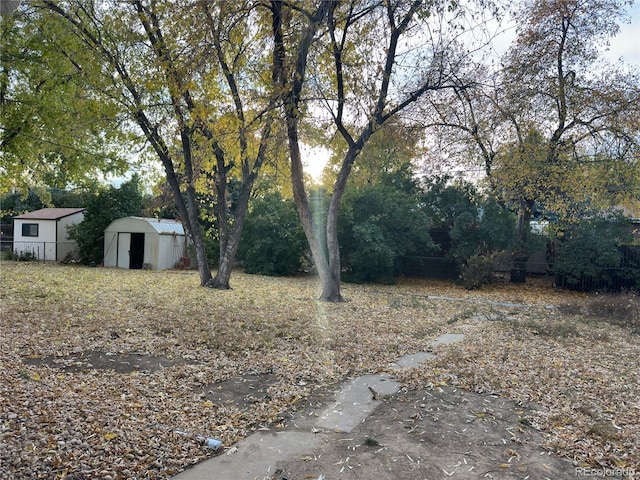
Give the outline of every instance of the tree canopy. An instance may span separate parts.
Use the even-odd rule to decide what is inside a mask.
[[[15,13],[0,17],[0,126],[0,193],[15,189],[25,191],[36,188],[47,204],[46,186],[64,188],[70,185],[83,185],[92,182],[106,174],[120,174],[126,169],[131,133],[126,127],[126,115],[110,95],[102,96],[96,95],[96,88],[113,92],[108,74],[101,69],[92,52],[86,50],[81,39],[69,33],[67,27],[38,8],[25,7]]]
[[[620,187],[636,183],[640,150],[640,133],[638,121],[640,114],[640,72],[633,72],[621,65],[602,64],[602,48],[619,29],[628,2],[618,0],[596,1],[573,1],[537,0],[524,3],[515,15],[519,26],[517,39],[505,56],[501,96],[498,100],[514,139],[502,147],[493,170],[504,190],[520,198],[535,200],[547,210],[561,216],[570,216],[576,203],[587,202],[604,208],[625,201],[622,190],[611,191],[613,177],[606,172],[614,169],[619,173]],[[523,183],[523,175],[527,175],[527,183]]]
[[[518,5],[513,14],[517,27],[515,40],[494,69],[484,64],[470,68],[475,80],[472,88],[459,87],[440,95],[431,97],[425,115],[425,125],[434,129],[447,155],[457,160],[480,162],[485,170],[489,186],[503,202],[519,212],[518,227],[523,260],[534,209],[548,219],[568,221],[583,218],[588,208],[609,209],[640,204],[640,127],[640,72],[635,68],[620,63],[612,64],[603,60],[602,55],[609,41],[619,30],[629,3],[621,0],[592,1],[529,0]]]

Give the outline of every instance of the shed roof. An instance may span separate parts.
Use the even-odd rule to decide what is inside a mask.
[[[110,230],[130,231],[136,223],[141,224],[152,229],[160,235],[183,235],[185,234],[183,226],[179,221],[167,219],[162,219],[142,217],[124,217],[113,221],[106,229],[112,231]]]
[[[44,220],[56,220],[78,213],[82,212],[86,210],[85,208],[45,208],[31,212],[14,217],[14,219],[21,219]]]

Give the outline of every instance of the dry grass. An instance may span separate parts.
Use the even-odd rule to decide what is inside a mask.
[[[423,387],[444,382],[540,405],[540,415],[532,421],[548,435],[548,447],[585,465],[640,466],[640,379],[637,362],[640,355],[640,338],[616,320],[601,321],[615,307],[593,306],[600,298],[563,292],[536,283],[506,288],[499,284],[474,292],[439,281],[404,281],[394,286],[344,286],[345,303],[329,304],[316,301],[319,286],[313,278],[271,278],[234,273],[231,292],[201,289],[195,272],[132,271],[7,262],[1,264],[0,310],[2,329],[0,396],[1,400],[0,478],[164,478],[213,453],[170,431],[175,428],[221,439],[227,446],[271,421],[317,387],[338,382],[346,376],[385,371],[401,355],[422,350],[441,333],[465,333],[464,343],[440,348],[434,367],[411,369],[402,378],[408,387]],[[52,365],[25,363],[24,358],[58,357],[62,363],[71,355],[91,351],[161,356],[180,362],[157,371],[120,374],[108,370],[66,371]],[[202,396],[202,388],[248,372],[270,372],[278,379],[264,399],[244,409],[214,404]],[[585,314],[596,309],[597,318]]]

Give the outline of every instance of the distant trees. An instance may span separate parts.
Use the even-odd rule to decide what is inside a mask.
[[[519,27],[517,39],[505,56],[500,105],[514,137],[514,143],[505,145],[496,158],[493,172],[506,197],[519,204],[519,228],[521,245],[525,244],[535,202],[561,217],[573,215],[575,203],[585,202],[606,207],[616,195],[602,195],[603,189],[614,187],[591,166],[601,158],[621,172],[639,168],[640,138],[637,122],[640,111],[640,85],[637,74],[629,74],[619,67],[609,66],[604,70],[600,65],[601,46],[618,31],[627,3],[621,0],[591,1],[536,0],[524,4],[515,17]],[[526,255],[516,261],[516,268],[522,270]]]
[[[80,223],[70,226],[68,232],[70,238],[76,241],[81,263],[88,265],[98,265],[102,263],[104,252],[104,231],[113,220],[128,216],[142,216],[145,208],[147,199],[143,192],[139,177],[134,175],[130,180],[121,184],[119,188],[111,186],[102,188],[93,195],[87,197],[83,206],[87,208],[83,219]]]
[[[241,241],[239,246],[238,257],[247,273],[253,273],[277,276],[293,274],[301,271],[305,261],[307,246],[295,205],[292,199],[283,199],[280,194],[271,192],[254,199],[251,203]]]
[[[374,183],[352,184],[347,186],[338,221],[338,232],[341,242],[342,269],[346,280],[361,282],[392,282],[394,277],[400,272],[400,261],[404,256],[419,255],[426,255],[435,249],[429,230],[431,221],[422,208],[419,201],[419,189],[410,169],[402,169],[382,175],[380,180]]]
[[[425,211],[434,215],[436,224],[448,232],[451,239],[451,247],[447,254],[461,269],[472,255],[489,255],[496,252],[505,251],[512,247],[515,239],[515,215],[491,197],[481,193],[469,182],[459,181],[451,183],[445,183],[448,177],[441,177],[427,183],[423,197]],[[436,216],[435,212],[440,212],[440,216]]]
[[[514,267],[511,280],[523,281],[531,221],[535,209],[548,219],[579,219],[587,208],[608,209],[617,205],[639,205],[640,159],[640,73],[624,65],[606,63],[601,56],[611,37],[617,33],[629,2],[623,0],[587,1],[529,0],[518,4],[514,14],[517,36],[497,68],[480,65],[474,68],[475,83],[473,88],[456,88],[449,94],[431,98],[431,114],[425,123],[458,147],[447,152],[459,159],[466,154],[483,164],[489,184],[500,200],[518,212],[518,244],[514,246]]]
[[[347,186],[338,222],[339,235],[341,240],[342,273],[345,280],[353,282],[393,282],[396,276],[406,274],[407,265],[433,255],[438,248],[431,236],[431,230],[434,226],[451,238],[451,245],[447,247],[446,258],[453,261],[452,272],[464,272],[472,256],[490,259],[499,252],[505,252],[513,245],[515,234],[515,215],[467,182],[452,182],[449,176],[419,183],[408,163],[394,171],[382,173],[375,182],[359,182],[357,174]],[[252,201],[239,255],[247,272],[280,275],[298,271],[302,265],[301,260],[308,257],[299,222],[295,222],[292,200],[283,200],[278,194],[266,194]],[[321,189],[313,191],[310,197],[312,210],[318,214],[316,220],[322,233],[322,216],[328,195]],[[489,277],[495,272],[496,261],[487,265]],[[429,276],[429,271],[423,271],[422,275]]]
[[[558,287],[587,291],[595,289],[602,290],[620,290],[621,288],[634,289],[640,288],[640,245],[633,246],[632,226],[630,220],[618,214],[604,214],[593,212],[590,217],[581,221],[563,225],[563,229],[554,238],[554,248],[551,269]]]

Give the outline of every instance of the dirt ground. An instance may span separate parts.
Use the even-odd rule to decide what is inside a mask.
[[[318,432],[325,437],[319,450],[278,465],[270,480],[292,480],[315,479],[335,480],[350,479],[404,480],[463,479],[558,479],[579,478],[582,472],[569,461],[541,449],[542,435],[530,424],[529,415],[534,409],[530,406],[516,405],[509,400],[448,387],[436,387],[430,390],[403,392],[384,398],[378,408],[361,424],[349,433]],[[310,413],[302,411],[299,416]],[[296,423],[295,416],[291,423]]]
[[[515,404],[508,400],[444,386],[420,391],[402,391],[379,399],[379,407],[363,422],[349,433],[312,430],[322,437],[321,448],[275,466],[270,480],[292,480],[315,479],[333,480],[352,479],[404,480],[445,479],[563,479],[580,477],[580,472],[568,461],[541,449],[542,436],[531,424],[529,416],[535,407]],[[138,355],[107,355],[101,352],[91,351],[65,358],[24,359],[25,363],[42,364],[70,371],[94,369],[113,369],[120,374],[138,370],[153,370],[171,365],[166,358]],[[247,374],[216,384],[207,385],[202,393],[214,401],[244,407],[261,399],[276,380],[273,374]],[[294,412],[283,412],[280,423],[269,425],[275,432],[287,429],[311,430],[312,418],[333,400],[334,388],[318,388],[312,397],[301,403]],[[228,452],[231,445],[219,453]]]

